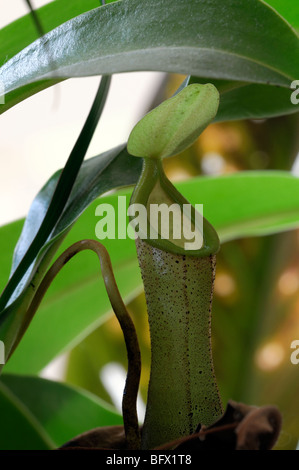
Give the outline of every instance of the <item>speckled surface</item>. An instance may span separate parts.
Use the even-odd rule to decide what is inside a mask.
[[[151,374],[148,397],[148,403],[143,434],[143,448],[152,448],[183,435],[187,435],[194,432],[199,423],[209,425],[221,414],[222,410],[213,368],[211,349],[211,313],[212,295],[215,272],[216,256],[209,256],[203,258],[172,254],[153,247],[138,238],[136,244],[145,289],[149,318],[152,348]]]

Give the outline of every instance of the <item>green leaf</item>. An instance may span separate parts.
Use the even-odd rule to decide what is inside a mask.
[[[299,30],[299,3],[295,1],[291,0],[266,0],[266,3],[273,7],[286,21],[296,29]]]
[[[290,97],[291,95],[290,90],[283,88],[270,87],[266,85],[260,85],[252,84],[221,94],[221,105],[219,109],[219,115],[217,114],[215,121],[225,121],[243,119],[256,119],[280,116],[288,114],[292,114],[299,111],[299,105],[292,104]]]
[[[37,30],[30,14],[27,14],[8,25],[0,30],[0,64],[4,63],[39,37],[39,34]],[[99,7],[99,1],[97,0],[70,0],[58,0],[50,3],[36,10],[35,10],[44,31],[48,32],[65,22],[85,12],[94,8]]]
[[[38,32],[30,13],[18,19],[0,30],[0,64],[4,64],[11,58],[39,37]],[[100,6],[98,0],[75,0],[71,2],[68,0],[60,0],[54,1],[42,7],[35,12],[43,29],[46,33],[57,27],[61,24],[85,12]],[[33,85],[29,84],[22,88],[23,100],[32,95],[32,91],[36,93],[61,81],[61,80],[42,81]],[[9,103],[7,109],[13,106],[19,102],[19,93],[15,91],[10,94]],[[105,3],[111,3],[117,0],[110,0]]]
[[[197,202],[203,203],[204,216],[215,226],[222,243],[231,240],[244,237],[266,235],[297,228],[299,224],[299,179],[287,172],[273,171],[248,171],[220,177],[203,178],[191,180],[190,184],[181,189],[187,199],[193,204]]]
[[[81,389],[60,383],[35,377],[4,374],[1,378],[0,387],[4,388],[18,400],[22,405],[28,409],[40,426],[51,439],[55,447],[59,447],[66,442],[77,435],[97,427],[116,425],[122,424],[122,417],[117,413],[112,408],[97,397]],[[6,437],[4,425],[0,430],[0,439],[2,444],[4,436],[9,444],[15,448],[16,442],[14,435],[10,436],[10,440]],[[31,436],[25,436],[27,447],[32,448],[35,444]],[[7,422],[10,422],[12,415],[7,411]],[[2,400],[0,396],[0,406],[2,409]],[[2,420],[3,415],[1,411]]]
[[[26,317],[26,311],[42,278],[59,246],[74,222],[90,203],[101,194],[111,189],[135,183],[139,175],[142,163],[137,159],[130,157],[121,146],[83,163],[69,199],[61,217],[55,227],[48,242],[42,248],[34,265],[22,280],[14,294],[14,300],[6,309],[1,312],[0,327],[0,337],[5,343],[7,356],[9,355],[15,343],[19,337],[19,331]],[[14,266],[19,262],[34,237],[50,201],[59,176],[59,172],[54,175],[37,196],[31,207],[14,256]],[[94,237],[94,228],[90,238]],[[84,234],[82,238],[88,238]]]
[[[89,204],[102,194],[117,187],[128,186],[135,183],[141,170],[141,163],[130,157],[122,145],[99,156],[89,159],[83,163],[76,180],[69,199],[65,207],[62,215],[55,227],[51,235],[51,240],[47,242],[46,249],[52,243],[65,233],[85,210]],[[16,268],[29,246],[43,219],[62,171],[58,170],[49,180],[41,190],[33,201],[24,224],[23,229],[14,253],[12,272]]]
[[[5,384],[0,382],[0,408],[1,422],[2,424],[0,428],[0,446],[1,450],[47,450],[55,447],[54,444],[47,433],[26,406]]]
[[[21,232],[24,222],[23,220],[19,220],[14,222],[0,227],[0,235],[1,257],[0,284],[1,292],[7,282],[8,277],[11,270],[13,254],[14,249],[16,245]]]
[[[189,83],[211,83],[215,85],[220,93],[220,102],[217,114],[213,122],[247,119],[258,119],[278,116],[295,113],[299,111],[299,105],[292,104],[291,99],[291,90],[284,88],[258,84],[247,84],[243,82],[228,81],[208,79],[203,79],[192,77]]]
[[[277,13],[259,0],[252,0],[248,2],[212,0],[208,3],[198,0],[187,0],[183,2],[174,2],[170,0],[123,0],[88,12],[63,24],[29,46],[6,63],[0,70],[0,76],[6,92],[6,104],[1,106],[2,112],[18,101],[33,93],[40,90],[41,86],[40,80],[46,80],[43,85],[48,87],[52,79],[145,70],[156,70],[229,80],[276,85],[287,87],[299,76],[299,40],[297,35]],[[18,89],[13,94],[11,99],[10,93]],[[36,81],[36,85],[27,85]],[[272,47],[275,40],[276,48]]]
[[[32,319],[27,311],[49,263],[60,242],[59,237],[54,241],[51,235],[62,215],[70,196],[92,137],[103,110],[106,101],[111,79],[110,75],[101,78],[100,85],[90,111],[80,134],[61,173],[46,205],[45,210],[40,211],[41,205],[34,209],[35,215],[41,211],[42,217],[39,225],[31,238],[19,262],[14,266],[9,280],[0,298],[0,307],[2,315],[0,331],[5,343],[5,357],[9,358],[16,347]],[[34,282],[26,285],[26,281],[34,274]],[[37,261],[38,256],[43,252],[43,256]],[[21,238],[18,245],[24,245]],[[39,22],[35,16],[34,21]],[[50,237],[50,242],[45,246]],[[43,28],[39,24],[39,29]]]
[[[105,75],[101,80],[98,90],[90,111],[80,134],[60,175],[48,201],[46,206],[39,204],[37,209],[33,206],[34,214],[34,218],[41,222],[37,228],[26,249],[17,263],[13,263],[13,268],[9,282],[0,299],[1,308],[4,308],[8,302],[15,299],[18,291],[24,283],[24,276],[30,266],[35,260],[39,252],[47,241],[59,219],[62,215],[72,190],[91,140],[103,110],[109,89],[111,77]],[[23,246],[22,240],[20,240],[19,245]],[[42,217],[37,217],[38,213]]]
[[[257,236],[289,230],[299,226],[299,179],[286,172],[242,172],[228,176],[195,178],[190,181],[174,185],[192,204],[203,203],[203,214],[215,227],[222,242],[251,235]],[[21,343],[5,367],[5,372],[26,373],[37,373],[61,352],[71,349],[103,322],[111,309],[98,276],[99,268],[91,253],[76,257],[65,269],[64,273],[55,279]],[[142,288],[134,242],[129,239],[102,240],[111,256],[120,290],[126,301],[133,298]],[[118,195],[126,196],[126,203],[128,208],[131,189],[95,200],[88,208],[73,227],[63,244],[62,249],[83,238],[94,238],[95,225],[98,220],[95,216],[95,209],[99,203],[112,203],[118,220]]]
[[[111,313],[111,307],[101,275],[98,261],[95,256],[91,257],[86,253],[70,263],[69,268],[65,267],[63,272],[53,283],[18,347],[4,367],[4,372],[25,373],[31,374],[39,372],[53,359],[58,355],[70,350],[104,322]],[[129,302],[142,291],[142,284],[137,261],[134,254],[124,260],[113,263],[115,277],[122,296],[125,302]],[[121,248],[108,252],[116,255],[127,248],[127,244],[121,243]]]
[[[135,126],[129,136],[127,148],[129,153],[135,156],[161,159],[178,154],[190,146],[194,142],[215,116],[217,112],[219,101],[219,94],[216,88],[210,84],[201,85],[197,84],[193,84],[184,88],[177,94],[164,102],[144,116]]]

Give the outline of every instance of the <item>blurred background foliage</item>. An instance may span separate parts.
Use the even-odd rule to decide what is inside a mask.
[[[282,412],[284,425],[276,449],[296,449],[299,433],[299,406],[297,396],[299,385],[298,367],[290,362],[290,343],[299,337],[299,231],[295,230],[271,236],[248,238],[224,243],[217,257],[217,270],[212,314],[213,348],[216,374],[224,404],[231,399],[254,405],[276,404]],[[184,158],[178,156],[165,160],[165,169],[171,181],[180,181],[199,175],[221,175],[246,170],[291,170],[298,154],[299,116],[295,114],[266,120],[247,120],[213,124],[208,127],[193,146],[184,152]],[[111,403],[115,402],[115,393],[121,396],[122,388],[109,392],[103,382],[104,377],[109,388],[117,386],[106,377],[110,374],[109,364],[118,364],[125,369],[127,361],[125,348],[121,331],[115,318],[111,316],[106,322],[72,350],[68,359],[65,381],[86,389]],[[142,359],[141,395],[145,403],[150,369],[150,342],[144,293],[140,294],[127,305],[137,328],[141,349]],[[169,75],[152,106],[164,98],[169,98],[183,80],[181,76]]]

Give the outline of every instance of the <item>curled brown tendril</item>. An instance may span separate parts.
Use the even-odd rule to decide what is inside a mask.
[[[78,253],[84,250],[91,250],[95,252],[99,259],[106,289],[111,305],[121,327],[126,344],[128,361],[128,368],[125,387],[123,397],[122,406],[125,434],[128,449],[135,450],[140,448],[140,433],[137,414],[136,405],[141,369],[141,362],[139,346],[135,328],[131,318],[124,304],[116,283],[109,255],[105,247],[97,241],[89,239],[85,239],[74,244],[61,254],[48,271],[42,281],[27,311],[26,318],[26,322],[22,325],[22,329],[19,333],[19,338],[21,338],[32,319],[50,285],[63,266]]]

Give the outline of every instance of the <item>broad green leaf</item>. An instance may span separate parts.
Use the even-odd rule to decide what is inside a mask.
[[[284,88],[270,87],[266,85],[250,84],[227,92],[221,95],[221,105],[217,114],[215,121],[225,121],[243,119],[256,119],[280,116],[288,114],[292,114],[299,111],[299,105],[293,105],[290,99],[291,94],[290,90]]]
[[[101,194],[111,189],[132,184],[137,180],[140,172],[140,161],[128,155],[126,151],[119,147],[100,156],[89,160],[83,164],[65,209],[54,229],[48,242],[39,253],[37,260],[20,284],[15,294],[15,299],[6,309],[1,312],[0,333],[1,339],[6,343],[6,353],[8,356],[19,335],[19,330],[26,317],[26,311],[42,278],[59,246],[74,222],[90,203]],[[17,263],[27,249],[33,238],[52,196],[60,172],[54,175],[37,196],[33,203],[15,252],[14,263]]]
[[[96,257],[91,253],[82,253],[71,261],[53,283],[18,348],[5,366],[5,371],[19,371],[20,360],[23,373],[34,373],[40,370],[58,354],[70,349],[80,342],[103,322],[111,311],[111,306],[107,296],[101,276],[100,267]],[[142,283],[139,271],[134,242],[133,240],[117,240],[102,240],[110,255],[117,282],[121,293],[126,301],[130,301],[142,288]],[[95,224],[100,219],[95,217],[95,209],[101,200],[97,200],[89,209],[83,213],[79,220],[68,234],[61,247],[58,254],[76,241],[86,238],[95,238]],[[106,196],[103,201],[115,205],[117,215],[117,198],[113,196]],[[88,200],[84,198],[77,200],[78,206],[74,205],[79,211],[88,204]],[[95,169],[94,164],[97,159],[86,160],[81,170],[83,171],[89,163],[91,171]],[[133,161],[140,164],[141,160],[131,157]],[[92,199],[92,190],[88,195]],[[128,206],[129,201],[127,196],[126,206]],[[123,178],[125,175],[125,168],[123,168]],[[95,170],[89,174],[96,174]],[[62,323],[65,327],[59,328]],[[116,231],[118,226],[116,221]],[[4,339],[1,334],[0,339]]]
[[[8,60],[31,43],[40,37],[30,14],[28,14],[18,19],[0,30],[0,63],[2,64]],[[99,0],[71,0],[55,0],[35,11],[42,26],[44,31],[48,32],[65,22],[83,13],[99,6]]]
[[[278,116],[295,113],[299,111],[299,105],[293,105],[290,98],[292,91],[286,88],[276,87],[259,84],[253,84],[241,82],[207,79],[203,79],[192,77],[189,83],[211,83],[216,86],[220,94],[220,102],[217,114],[214,120],[216,122],[245,119],[258,119]]]
[[[109,75],[101,79],[100,84],[88,116],[63,169],[60,173],[59,178],[55,182],[55,186],[51,187],[47,202],[42,204],[38,194],[37,199],[37,206],[33,203],[34,222],[38,224],[35,231],[30,227],[30,235],[25,247],[22,238],[17,245],[25,249],[20,258],[13,263],[11,277],[7,286],[1,296],[0,301],[1,309],[13,301],[21,290],[30,274],[30,267],[34,262],[40,251],[47,242],[59,220],[62,216],[70,197],[80,170],[89,145],[103,110],[109,90],[111,78]]]
[[[192,204],[203,203],[203,214],[215,227],[222,243],[231,240],[248,236],[256,236],[270,234],[298,227],[299,219],[299,179],[287,172],[273,171],[248,171],[220,177],[211,177],[196,178],[187,183],[183,183],[181,191]]]
[[[11,276],[0,298],[1,320],[1,334],[5,343],[5,358],[9,357],[18,344],[29,324],[31,317],[27,310],[51,259],[61,240],[53,241],[52,233],[62,216],[68,202],[87,150],[103,110],[109,89],[111,76],[101,77],[100,85],[90,111],[81,132],[59,177],[56,184],[51,193],[44,211],[40,211],[42,206],[38,205],[38,209],[34,208],[36,219],[38,212],[42,213],[40,224],[31,238],[27,247],[19,263],[13,269]],[[32,275],[34,279],[26,288],[26,282]],[[43,257],[36,261],[43,250]],[[50,238],[47,248],[44,246]],[[32,9],[31,4],[28,5]]]
[[[124,148],[120,146],[97,157],[91,158],[85,161],[81,168],[68,201],[62,215],[54,229],[51,238],[52,242],[64,233],[77,219],[81,215],[91,202],[102,194],[116,187],[127,186],[135,183],[141,170],[141,164],[129,155]],[[12,270],[17,266],[24,255],[30,244],[42,221],[62,170],[58,170],[49,180],[37,195],[32,204],[26,218],[22,232],[15,250],[14,255]]]
[[[257,236],[289,230],[299,226],[299,179],[286,172],[268,171],[270,172],[245,172],[219,177],[209,177],[197,178],[175,185],[192,204],[203,203],[203,214],[215,227],[222,243],[226,241],[252,235]],[[64,272],[55,280],[19,346],[3,370],[18,373],[37,373],[52,359],[62,352],[71,349],[105,320],[105,316],[111,310],[99,278],[99,269],[95,258],[90,254],[82,254],[72,261],[72,266],[66,266]],[[103,240],[112,258],[112,263],[116,270],[116,277],[121,293],[127,300],[135,296],[142,288],[135,250],[134,241],[127,239]],[[131,190],[127,190],[120,193],[100,198],[91,204],[73,227],[61,247],[65,248],[72,243],[83,238],[94,238],[95,225],[99,219],[95,215],[95,209],[99,203],[110,203],[115,208],[116,220],[118,219],[118,195],[126,196],[126,203],[128,207]]]
[[[35,417],[27,407],[5,384],[0,382],[0,412],[1,416],[0,439],[0,450],[46,450],[56,447],[50,437]]]
[[[4,367],[4,372],[14,372],[37,373],[58,355],[68,351],[78,344],[89,334],[101,325],[108,317],[111,312],[111,305],[107,295],[97,258],[86,254],[73,261],[68,268],[66,267],[53,283],[18,347],[12,356]],[[114,273],[121,294],[125,302],[131,301],[142,289],[142,284],[137,261],[128,256],[121,264],[117,261]],[[116,254],[121,251],[115,250]]]
[[[49,80],[73,77],[143,70],[156,70],[229,80],[276,85],[288,88],[293,80],[297,79],[299,74],[299,39],[293,30],[275,11],[259,0],[252,0],[248,2],[212,0],[208,3],[198,0],[187,0],[183,2],[174,2],[170,0],[122,0],[88,12],[63,24],[29,46],[3,65],[0,71],[0,79],[3,83],[6,94],[6,104],[1,106],[2,113],[12,105],[10,94],[13,91],[13,103],[20,101],[29,95],[41,90],[41,80],[46,80],[44,87],[49,86]]]
[[[161,159],[178,154],[190,146],[198,137],[216,115],[219,102],[219,94],[216,88],[210,84],[201,85],[197,84],[193,84],[184,88],[177,94],[164,102],[144,116],[134,127],[129,137],[127,148],[129,153],[134,156]]]
[[[81,389],[69,386],[65,384],[30,376],[4,374],[1,378],[0,387],[4,387],[19,400],[22,405],[27,408],[32,415],[44,430],[50,437],[53,442],[55,447],[59,447],[66,442],[77,435],[95,428],[99,427],[122,424],[122,417],[117,413],[108,405],[97,397]],[[5,432],[4,426],[0,430],[0,439],[2,443]],[[10,445],[15,447],[15,440],[13,436],[10,436]],[[34,443],[31,436],[32,443],[27,436],[27,445],[32,446]],[[8,421],[11,419],[10,414],[7,413]],[[0,396],[0,408],[2,403]]]
[[[37,30],[30,14],[28,14],[18,19],[0,30],[0,64],[4,64],[11,58],[39,37],[39,34]],[[68,0],[55,0],[37,10],[36,13],[43,29],[46,33],[57,27],[61,24],[85,12],[93,9],[99,6],[99,0],[75,0],[71,2]],[[29,84],[22,89],[23,99],[31,96],[33,88],[35,93],[55,84],[62,80],[52,80],[50,81],[43,81],[39,83],[35,83],[33,87]],[[11,92],[9,102],[9,107],[13,106],[19,102],[19,96],[17,92]],[[110,0],[105,3],[111,3],[117,0]]]
[[[297,1],[291,0],[266,0],[266,3],[270,5],[287,21],[297,30],[299,31],[299,4]]]

